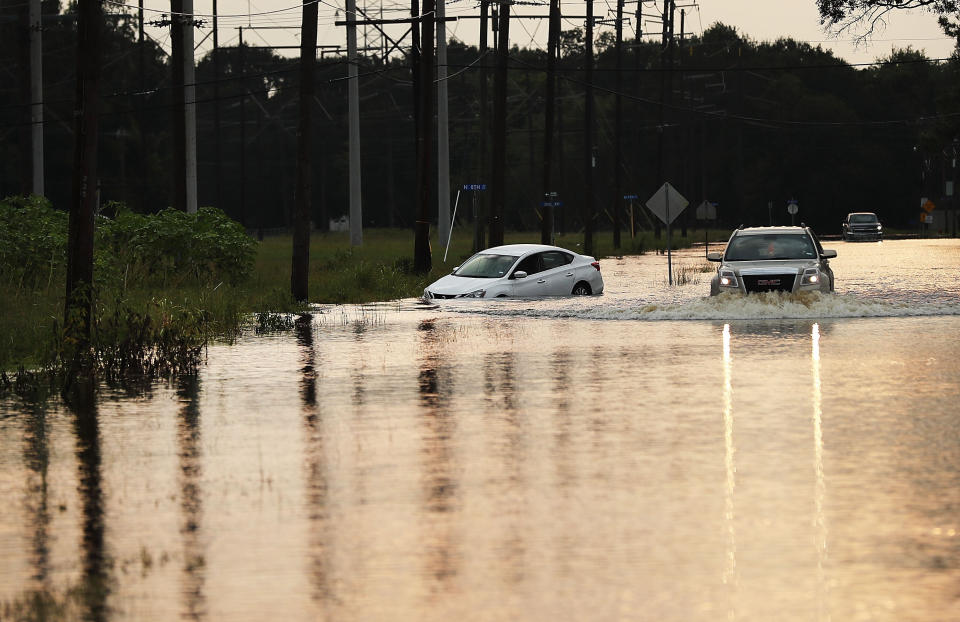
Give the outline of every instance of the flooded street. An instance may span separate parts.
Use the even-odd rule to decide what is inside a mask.
[[[650,255],[601,260],[607,293],[597,297],[539,300],[472,300],[428,306],[411,300],[365,307],[325,307],[287,331],[246,335],[233,345],[212,345],[198,377],[127,390],[105,388],[94,412],[77,416],[55,400],[42,407],[0,400],[0,620],[50,600],[69,619],[111,620],[550,621],[943,621],[960,619],[960,246],[957,240],[893,240],[880,243],[824,243],[837,251],[835,296],[711,298],[702,247],[673,255],[683,285],[667,286],[666,256]]]

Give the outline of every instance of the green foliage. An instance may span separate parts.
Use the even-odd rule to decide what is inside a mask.
[[[0,282],[21,289],[48,288],[56,275],[64,271],[67,243],[67,213],[52,209],[47,199],[36,196],[23,197],[10,197],[0,201]]]
[[[243,227],[215,208],[203,207],[195,215],[168,208],[154,215],[144,215],[120,208],[114,219],[103,219],[98,228],[98,267],[102,278],[119,280],[125,287],[132,274],[164,285],[179,283],[188,278],[203,284],[225,281],[235,285],[246,280],[252,272],[257,243],[246,234]]]

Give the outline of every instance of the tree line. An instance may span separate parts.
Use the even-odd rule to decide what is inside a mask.
[[[582,28],[561,33],[552,156],[559,228],[568,232],[583,229],[585,143],[593,146],[596,229],[610,229],[616,210],[623,214],[629,203],[615,192],[614,109],[618,91],[623,104],[621,194],[637,195],[639,205],[667,180],[696,205],[704,200],[716,202],[722,225],[789,223],[787,201],[798,201],[800,219],[824,232],[834,232],[846,211],[875,210],[891,226],[908,227],[917,221],[920,196],[940,199],[951,176],[960,129],[960,57],[937,61],[907,47],[866,66],[851,66],[824,49],[788,38],[759,42],[721,23],[676,42],[671,62],[665,62],[661,41],[646,38],[625,48],[618,82],[613,32],[605,29],[595,38],[592,71],[595,123],[590,144],[584,133],[585,52]],[[197,62],[198,204],[218,207],[252,231],[290,227],[295,205],[299,62],[268,49],[239,45],[208,52]],[[121,201],[137,212],[153,213],[172,204],[171,73],[166,53],[153,40],[138,41],[136,15],[107,11],[102,36],[98,171],[99,202]],[[413,227],[416,217],[414,102],[410,62],[401,55],[386,61],[361,57],[359,72],[364,227]],[[508,58],[506,228],[538,231],[544,198],[541,186],[546,51],[513,45]],[[46,195],[56,207],[70,205],[76,61],[76,6],[44,1],[44,126]],[[311,219],[317,229],[348,213],[346,59],[338,56],[318,58],[314,73]],[[448,48],[451,188],[488,183],[491,140],[481,141],[481,80],[494,80],[477,47],[452,40]],[[22,23],[4,18],[0,46],[7,79],[0,114],[0,196],[23,194],[29,189],[29,90],[23,87]],[[461,199],[458,226],[473,219],[469,203]],[[2,16],[12,19],[21,3],[5,3]],[[693,208],[682,215],[680,226],[693,225]],[[653,227],[652,217],[639,214],[640,226]]]

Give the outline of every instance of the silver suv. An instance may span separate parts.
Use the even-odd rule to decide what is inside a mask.
[[[739,228],[733,232],[723,253],[707,253],[707,260],[721,263],[711,282],[711,296],[725,292],[738,292],[742,294],[770,291],[794,292],[807,291],[834,292],[834,275],[828,260],[837,256],[836,250],[825,250],[812,230],[802,225],[798,227],[769,227]]]

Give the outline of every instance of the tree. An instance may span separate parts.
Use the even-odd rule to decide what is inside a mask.
[[[851,29],[855,25],[865,25],[866,31],[862,38],[872,35],[878,24],[883,22],[888,13],[898,10],[922,9],[937,15],[939,24],[947,35],[960,39],[960,2],[956,0],[817,0],[817,5],[823,22],[842,31]]]

